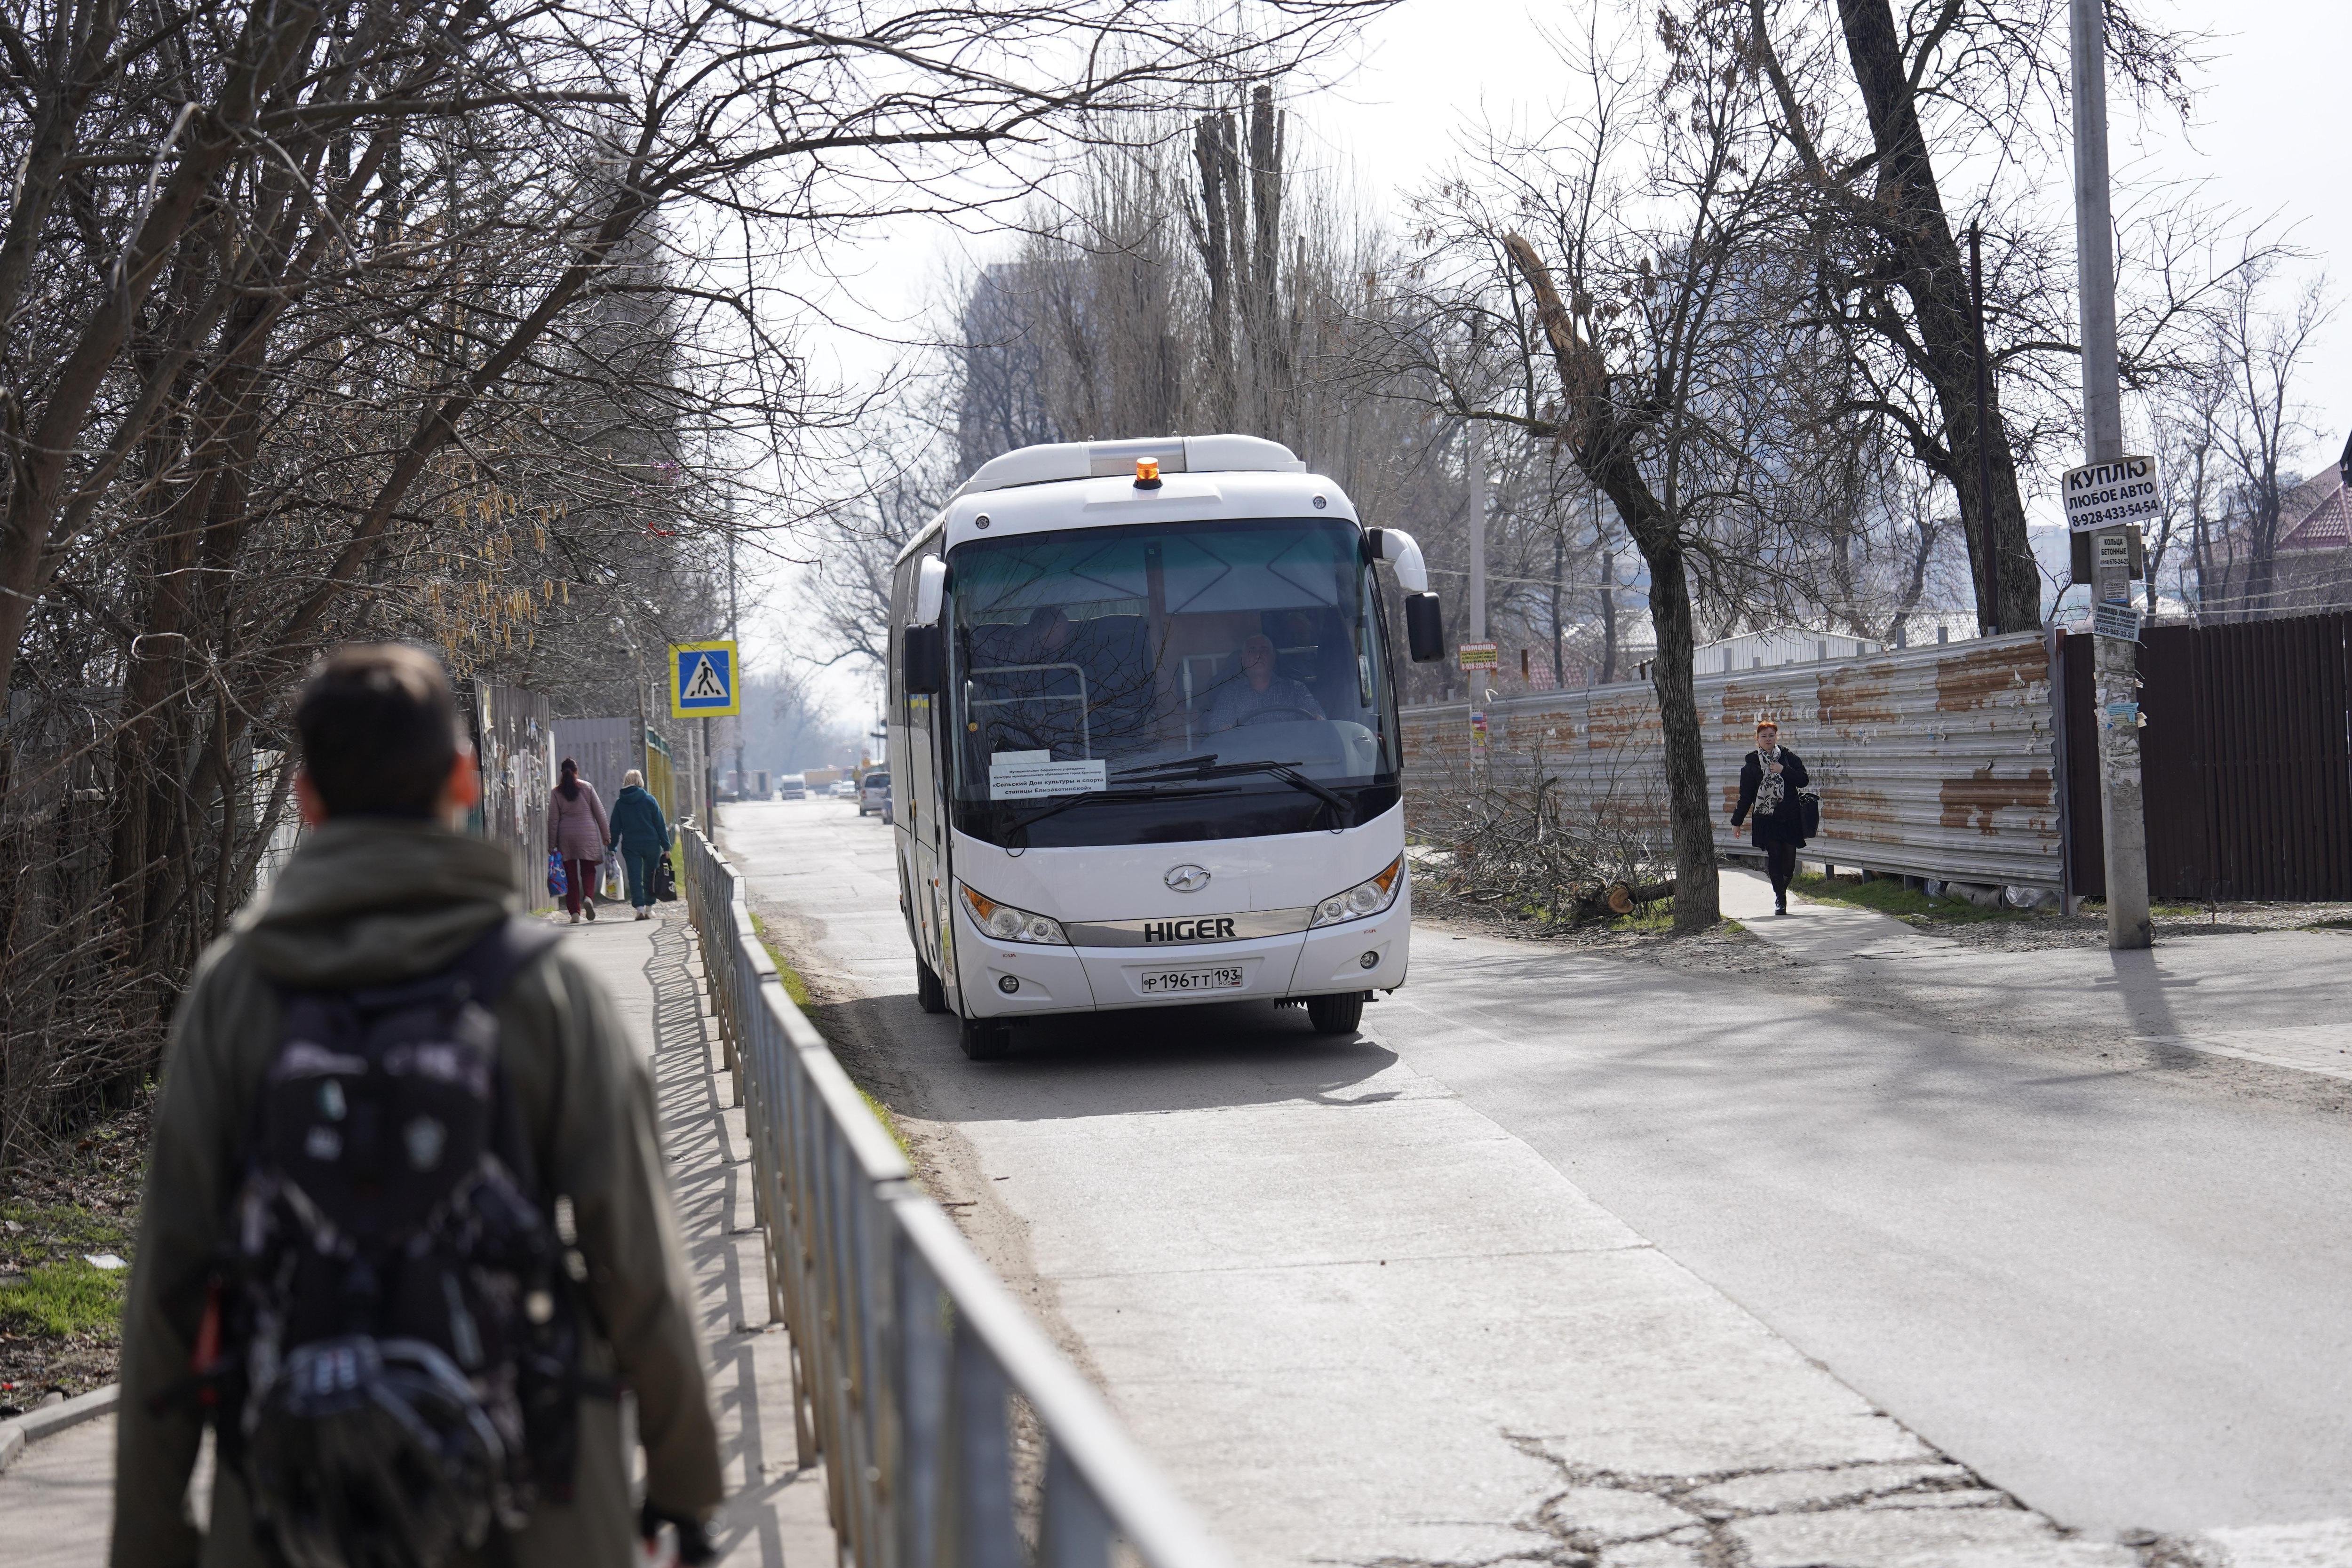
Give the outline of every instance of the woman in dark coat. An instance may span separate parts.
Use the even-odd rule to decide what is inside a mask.
[[[670,847],[671,833],[658,801],[644,787],[642,773],[634,769],[625,772],[623,786],[610,810],[611,842],[623,855],[629,899],[639,921],[649,919],[656,894],[658,862]]]
[[[1805,765],[1794,752],[1779,746],[1777,723],[1768,718],[1759,720],[1756,728],[1757,748],[1743,760],[1738,804],[1729,820],[1735,829],[1751,816],[1751,841],[1766,852],[1767,868],[1776,899],[1775,915],[1787,915],[1787,889],[1794,875],[1797,851],[1806,841],[1800,791],[1810,784]]]

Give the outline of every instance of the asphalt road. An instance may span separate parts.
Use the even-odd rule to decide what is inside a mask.
[[[1452,1558],[1514,1551],[1595,1476],[1958,1462],[1978,1476],[2084,1538],[2007,1541],[2026,1514],[1933,1526],[1918,1510],[1898,1530],[1978,1529],[1980,1552],[2067,1562],[2126,1530],[2269,1532],[2352,1514],[2352,1117],[2310,1077],[2202,1056],[2095,1052],[1998,1026],[2038,1005],[2103,1026],[2074,955],[1919,956],[1860,1003],[1853,964],[1821,966],[1819,990],[1422,930],[1408,987],[1368,1010],[1362,1039],[1317,1041],[1297,1012],[1245,1005],[1066,1020],[1017,1033],[1015,1061],[980,1068],[957,1055],[950,1024],[917,1013],[885,829],[842,801],[728,807],[724,840],[835,995],[833,1027],[862,1035],[918,1115],[953,1131],[986,1201],[959,1212],[1008,1220],[999,1267],[1033,1271],[1035,1295],[1150,1447],[1252,1558]],[[2268,1027],[2323,1031],[2352,1011],[2341,964],[2315,977],[2311,952],[2255,936],[2194,942],[2113,992],[2114,1005],[2250,1014]],[[1752,1562],[1894,1559],[1928,1538],[1832,1548],[1764,1519],[1744,1537]],[[1998,982],[1999,1004],[1951,1023],[1898,995],[1964,994]],[[2265,989],[2261,966],[2292,951],[2294,983]]]

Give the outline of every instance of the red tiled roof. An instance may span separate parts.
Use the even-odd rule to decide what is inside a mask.
[[[2347,511],[2347,500],[2341,470],[2333,467],[2284,497],[2283,525],[2278,548],[2281,553],[2324,550],[2341,550],[2352,544],[2352,511]]]

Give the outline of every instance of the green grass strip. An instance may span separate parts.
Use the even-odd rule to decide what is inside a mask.
[[[812,994],[805,977],[795,968],[772,938],[762,919],[756,913],[751,915],[754,931],[777,971],[781,984],[795,1005],[804,1010],[812,1005]],[[862,1100],[904,1154],[912,1160],[912,1151],[891,1110],[862,1085],[856,1085]]]
[[[102,1271],[77,1257],[31,1268],[17,1281],[0,1288],[0,1323],[16,1333],[70,1338],[118,1324],[128,1270]]]

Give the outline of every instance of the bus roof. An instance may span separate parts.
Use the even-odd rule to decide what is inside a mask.
[[[1139,459],[1157,459],[1163,474],[1210,472],[1305,472],[1305,464],[1284,445],[1255,437],[1227,434],[1134,440],[1035,445],[1016,449],[986,461],[955,493],[955,500],[971,493],[1074,479],[1132,475]]]

